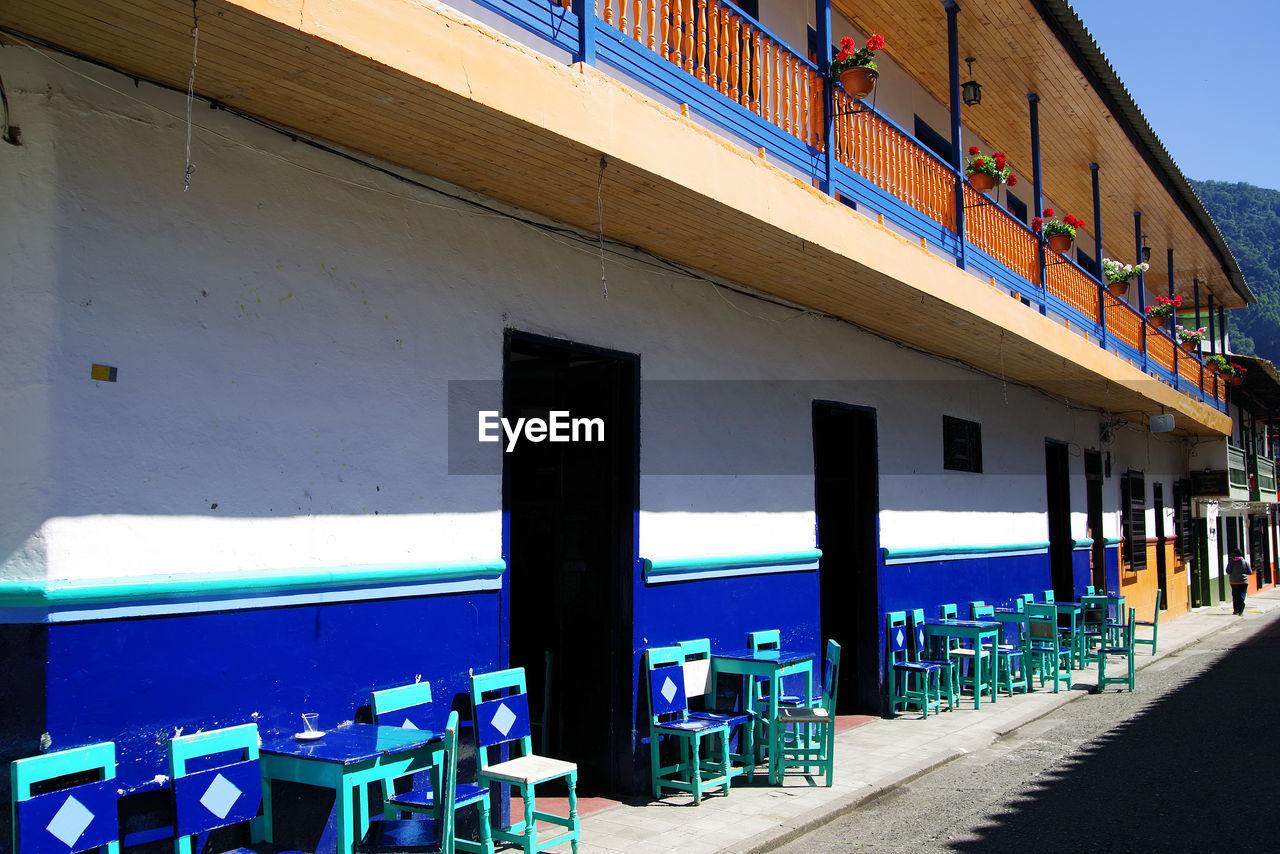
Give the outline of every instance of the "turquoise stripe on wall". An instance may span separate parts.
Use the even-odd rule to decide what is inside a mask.
[[[658,584],[682,581],[789,572],[816,571],[822,553],[817,548],[799,551],[761,555],[697,557],[693,558],[643,559],[643,576],[646,584]]]
[[[498,590],[507,565],[500,559],[492,561],[393,565],[362,565],[267,571],[237,574],[181,574],[164,576],[58,580],[28,579],[0,580],[0,622],[57,622],[78,619],[99,619],[345,601]]]
[[[1047,554],[1049,542],[1041,542],[1014,544],[969,546],[944,546],[902,549],[883,548],[883,554],[885,565],[924,562]]]

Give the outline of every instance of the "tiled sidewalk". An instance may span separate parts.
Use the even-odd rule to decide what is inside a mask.
[[[850,727],[837,735],[835,784],[829,789],[802,776],[788,776],[784,787],[768,787],[758,772],[756,785],[736,784],[730,796],[713,796],[695,808],[688,796],[669,795],[662,801],[640,805],[618,804],[583,816],[580,854],[657,854],[662,851],[701,854],[762,852],[772,848],[886,790],[920,776],[939,765],[973,751],[1087,693],[1096,683],[1096,667],[1075,671],[1076,688],[1057,694],[1048,689],[1000,700],[975,711],[967,701],[959,709],[922,720],[914,712],[894,719],[849,720]],[[1202,608],[1160,626],[1158,655],[1153,659],[1147,647],[1140,647],[1136,657],[1139,669],[1227,627],[1235,622],[1229,604]],[[1280,588],[1250,596],[1246,619],[1280,607]]]

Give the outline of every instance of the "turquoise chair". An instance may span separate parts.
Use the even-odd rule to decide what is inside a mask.
[[[169,761],[175,808],[175,854],[194,854],[193,837],[219,828],[248,823],[251,829],[251,840],[256,843],[266,838],[265,821],[270,814],[269,807],[258,817],[263,798],[260,767],[258,761],[259,735],[256,723],[236,726],[174,737],[169,744]],[[216,756],[223,764],[208,769],[206,759]],[[188,763],[203,770],[191,770]]]
[[[729,753],[729,726],[723,721],[691,718],[686,700],[683,654],[678,647],[649,648],[646,656],[650,709],[649,735],[651,784],[654,798],[660,801],[664,789],[692,793],[695,805],[700,804],[704,793],[720,787],[725,795],[729,794],[732,774]],[[661,749],[664,738],[678,741],[678,760],[672,765],[662,765]],[[704,738],[712,745],[718,744],[720,758],[718,762],[704,763],[701,757]]]
[[[996,648],[997,658],[997,686],[1003,685],[1009,697],[1018,689],[1026,693],[1030,691],[1030,679],[1027,673],[1027,661],[1018,624],[1002,623],[1000,633],[1001,639]],[[978,620],[994,621],[994,606],[980,605],[973,608],[973,619]],[[1018,632],[1017,643],[1012,643],[1008,637],[1009,632]]]
[[[1107,597],[1094,594],[1086,594],[1080,599],[1082,607],[1080,632],[1081,642],[1081,661],[1085,663],[1096,661],[1096,648],[1101,645],[1105,639],[1107,616]]]
[[[959,663],[958,659],[931,657],[927,648],[923,608],[912,609],[908,614],[911,642],[909,653],[910,660],[926,664],[937,664],[940,668],[940,689],[946,691],[947,711],[955,709],[959,685]]]
[[[1033,670],[1039,674],[1040,686],[1044,687],[1046,676],[1052,681],[1054,693],[1058,693],[1063,682],[1070,690],[1072,683],[1071,667],[1072,653],[1071,647],[1063,645],[1057,622],[1057,609],[1053,604],[1039,603],[1027,604],[1029,643]]]
[[[1030,593],[1024,593],[1021,597],[1024,604],[1030,604],[1035,603],[1034,594]]]
[[[14,854],[69,854],[105,848],[107,854],[119,854],[115,750],[114,742],[104,742],[17,760],[11,764],[11,822]]]
[[[1043,594],[1043,603],[1054,603],[1055,601],[1054,590],[1045,590]]]
[[[927,719],[930,710],[937,712],[941,711],[940,666],[936,664],[926,664],[911,660],[909,649],[910,632],[905,611],[886,612],[886,646],[889,660],[888,674],[890,685],[890,713],[895,714],[899,709],[906,710],[910,704],[921,710],[922,718]]]
[[[1120,644],[1113,646],[1104,645],[1098,648],[1098,680],[1096,693],[1104,692],[1109,684],[1126,685],[1131,693],[1135,687],[1134,638],[1134,627],[1135,609],[1129,608],[1127,621],[1119,630]],[[1108,659],[1123,657],[1128,665],[1124,676],[1109,677],[1105,674]]]
[[[947,638],[944,650],[947,659],[954,662],[957,669],[957,685],[959,685],[959,671],[967,661],[969,670],[972,669],[975,658],[982,658],[984,673],[989,665],[990,651],[985,648],[976,650],[971,647],[965,646],[959,638]],[[957,608],[956,604],[945,604],[940,606],[940,618],[945,619],[958,619]]]
[[[169,744],[169,764],[174,804],[175,854],[193,854],[195,838],[215,830],[242,825],[248,828],[251,842],[255,845],[271,835],[271,805],[268,791],[263,788],[259,759],[259,732],[256,724],[246,724],[173,737]],[[243,852],[247,849],[234,847],[226,850]],[[269,844],[263,843],[262,850],[273,850]],[[219,850],[205,845],[203,851]]]
[[[766,757],[767,746],[772,743],[769,730],[772,724],[767,715],[771,693],[774,688],[767,679],[749,678],[748,690],[751,699],[750,708],[756,719],[757,735],[755,739],[756,760],[761,763]],[[783,668],[780,674],[778,690],[783,691],[778,698],[778,707],[810,705],[810,699],[793,692],[787,694],[781,684],[785,676],[805,675],[811,684],[812,664],[807,661],[801,664]],[[748,633],[748,646],[752,651],[781,649],[780,630],[761,630]]]
[[[577,854],[580,835],[576,790],[577,764],[534,754],[532,750],[525,671],[520,667],[470,677],[470,690],[477,735],[478,783],[483,786],[510,784],[523,802],[523,820],[492,832],[495,839],[520,846],[526,854],[531,854],[568,841]],[[563,780],[567,786],[569,816],[536,811],[536,786],[555,780]],[[546,839],[538,836],[538,820],[563,828],[564,832]],[[504,761],[492,762],[489,757],[490,749],[509,745],[513,757]]]
[[[457,737],[459,725],[459,714],[451,710],[446,723],[442,748],[443,756],[437,771],[438,786],[433,790],[439,809],[430,817],[402,820],[387,818],[372,821],[362,840],[354,846],[356,854],[452,854],[456,846],[455,822],[456,800]]]
[[[1129,620],[1134,628],[1135,636],[1133,640],[1134,645],[1142,644],[1150,646],[1152,656],[1156,655],[1159,623],[1159,616],[1162,599],[1162,592],[1157,589],[1152,621]],[[1150,638],[1142,638],[1136,637],[1137,628],[1150,628],[1152,632]]]
[[[786,707],[779,710],[780,725],[795,729],[794,737],[785,740],[778,766],[780,774],[784,779],[787,767],[800,767],[807,776],[816,768],[825,775],[825,786],[833,786],[836,702],[841,648],[836,641],[828,639],[820,703],[811,707]]]
[[[739,738],[739,748],[737,752],[730,751],[731,773],[734,777],[746,774],[748,781],[753,781],[755,768],[754,731],[754,715],[748,710],[721,709],[717,707],[710,665],[710,642],[707,637],[693,640],[679,642],[675,645],[681,653],[685,678],[685,690],[691,719],[724,723],[732,733],[736,728]]]
[[[969,602],[967,611],[968,613],[967,619],[971,620],[976,619],[975,615],[978,608],[985,607],[985,600],[975,600]]]
[[[426,681],[372,692],[371,705],[375,724],[420,730],[429,718],[432,699],[430,684]],[[455,811],[473,805],[478,807],[480,840],[455,839],[456,849],[477,854],[493,854],[494,848],[489,822],[490,808],[489,789],[474,783],[455,782]],[[389,778],[383,782],[384,820],[398,819],[400,813],[436,815],[435,793],[429,785],[409,787],[407,791],[397,791],[397,780]],[[414,783],[413,777],[404,778]]]

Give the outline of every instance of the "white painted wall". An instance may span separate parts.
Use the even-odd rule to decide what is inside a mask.
[[[504,329],[508,327],[641,354],[641,556],[652,558],[793,551],[814,545],[810,402],[827,398],[876,408],[880,440],[882,544],[891,548],[1018,543],[1045,539],[1043,441],[1047,437],[1072,443],[1074,533],[1084,536],[1083,448],[1098,446],[1098,415],[877,338],[844,323],[765,303],[634,259],[607,259],[608,296],[602,291],[598,249],[402,183],[205,107],[195,110],[192,189],[182,192],[185,99],[70,60],[5,47],[0,65],[24,147],[0,146],[0,251],[0,349],[12,369],[0,375],[0,429],[8,452],[0,460],[0,578],[81,578],[496,558],[500,552],[500,477],[448,474],[446,415],[448,380],[500,380]],[[944,413],[982,422],[986,471],[980,475],[942,471],[941,424]],[[1117,440],[1116,457],[1142,458],[1149,471],[1181,472],[1181,452],[1124,434]],[[118,367],[117,384],[89,380],[93,362]],[[713,380],[747,381],[706,386],[726,396],[710,409],[698,384]],[[1106,491],[1113,533],[1118,484]]]

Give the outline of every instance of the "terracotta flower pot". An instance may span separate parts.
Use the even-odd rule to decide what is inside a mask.
[[[1069,251],[1073,243],[1073,238],[1065,234],[1056,234],[1047,238],[1048,245],[1053,251],[1061,253]]]
[[[1196,350],[1198,345],[1192,342],[1184,342],[1180,342],[1182,347],[1188,354],[1194,354]]]
[[[1244,380],[1244,376],[1230,376],[1229,380],[1232,386],[1239,386],[1243,384]]]
[[[986,192],[994,188],[997,184],[996,179],[986,173],[974,172],[969,177],[970,184],[976,190],[980,192]]]
[[[864,98],[871,94],[878,78],[878,71],[865,67],[855,67],[844,70],[840,75],[840,83],[848,95],[855,98]]]
[[[1206,366],[1212,373],[1217,374],[1221,373],[1221,367],[1216,364],[1207,363]]]
[[[1107,284],[1107,291],[1117,298],[1123,297],[1128,288],[1128,282],[1120,283],[1111,282]]]

